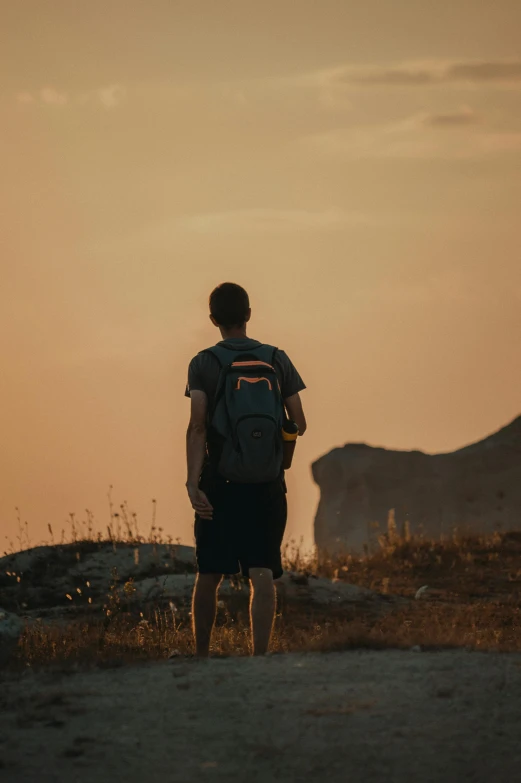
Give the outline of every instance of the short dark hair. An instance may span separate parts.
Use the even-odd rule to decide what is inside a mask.
[[[209,300],[210,313],[221,327],[230,328],[236,326],[242,326],[246,320],[250,306],[248,295],[245,289],[238,285],[230,282],[225,282],[216,287],[210,295]]]

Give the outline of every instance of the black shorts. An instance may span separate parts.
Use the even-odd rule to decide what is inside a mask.
[[[240,572],[247,577],[251,568],[260,567],[272,570],[274,578],[282,577],[281,548],[287,517],[286,487],[283,479],[263,484],[241,484],[229,482],[212,474],[211,470],[205,468],[199,486],[205,493],[213,507],[213,519],[203,519],[195,515],[196,556],[198,571],[202,573],[236,574]]]

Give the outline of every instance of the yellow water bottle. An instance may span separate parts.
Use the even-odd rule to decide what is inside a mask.
[[[283,442],[283,466],[284,470],[288,470],[291,466],[297,438],[299,433],[298,425],[294,421],[287,419],[284,423],[282,430]]]

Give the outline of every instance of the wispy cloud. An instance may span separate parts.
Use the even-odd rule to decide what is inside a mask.
[[[39,97],[41,102],[48,105],[52,105],[61,106],[67,104],[69,100],[67,93],[59,91],[52,87],[43,87],[39,92]]]
[[[324,230],[338,228],[348,224],[363,223],[367,220],[362,214],[345,212],[337,209],[331,209],[320,211],[293,209],[277,209],[257,208],[208,213],[181,217],[177,222],[178,228],[198,233],[221,233],[230,234],[253,233],[264,233],[299,230]]]
[[[299,96],[303,100],[313,97],[317,105],[325,109],[352,111],[356,109],[357,94],[361,90],[394,88],[406,91],[433,89],[459,90],[473,93],[480,88],[495,89],[521,89],[521,60],[468,61],[460,59],[429,59],[425,60],[410,60],[386,64],[360,64],[342,63],[335,66],[295,75],[256,80],[247,84],[254,97],[260,94],[290,96]]]
[[[473,159],[495,154],[511,154],[521,151],[521,132],[508,132],[485,128],[480,123],[480,118],[467,106],[457,111],[444,114],[434,114],[422,113],[409,116],[398,122],[379,125],[348,127],[306,136],[299,140],[298,145],[307,154],[350,159],[378,158],[415,159]]]
[[[18,103],[23,104],[29,104],[34,102],[35,100],[34,96],[31,93],[27,92],[21,92],[17,94],[16,99]]]
[[[187,214],[150,222],[110,242],[95,246],[93,250],[104,253],[135,251],[138,247],[150,251],[164,251],[193,242],[193,238],[203,241],[205,237],[213,243],[221,239],[228,240],[233,237],[250,236],[260,239],[264,236],[299,234],[303,233],[336,231],[352,226],[374,224],[376,218],[354,211],[348,211],[332,207],[324,210],[252,208]]]
[[[335,69],[331,74],[332,80],[344,85],[361,86],[418,87],[453,84],[472,84],[485,83],[489,85],[513,84],[521,86],[521,60],[495,61],[437,61],[410,61],[388,66],[346,66]]]
[[[376,85],[401,86],[424,86],[441,80],[441,76],[433,72],[417,68],[405,68],[367,70],[367,72],[354,70],[347,68],[338,78],[338,82],[345,84],[349,84],[369,86]]]
[[[67,93],[58,90],[51,86],[44,86],[36,92],[31,92],[25,91],[21,92],[16,95],[16,100],[19,104],[32,105],[37,104],[57,107],[66,105],[69,101],[69,97]]]
[[[436,127],[445,128],[453,128],[459,126],[465,126],[479,124],[481,120],[480,116],[468,106],[463,106],[458,110],[451,112],[425,115],[424,124]]]
[[[89,103],[102,106],[106,109],[111,109],[119,105],[124,99],[126,92],[124,86],[117,84],[111,84],[86,92],[73,93],[73,94],[57,89],[53,86],[45,86],[34,92],[23,91],[16,95],[16,100],[19,104],[58,107],[74,104],[85,104]]]
[[[111,109],[119,105],[124,100],[126,92],[125,88],[118,84],[111,84],[111,85],[98,89],[95,93],[101,104],[107,109]]]
[[[452,65],[447,71],[446,78],[450,80],[491,81],[510,81],[521,82],[521,60],[515,60],[511,61],[490,61],[467,63],[460,63]]]

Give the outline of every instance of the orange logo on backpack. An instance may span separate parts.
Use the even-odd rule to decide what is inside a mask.
[[[267,381],[270,391],[272,391],[272,386],[271,382],[268,378],[264,377],[258,377],[254,378],[246,377],[238,377],[237,383],[236,390],[240,390],[241,380],[250,383],[257,383],[261,381]]]

